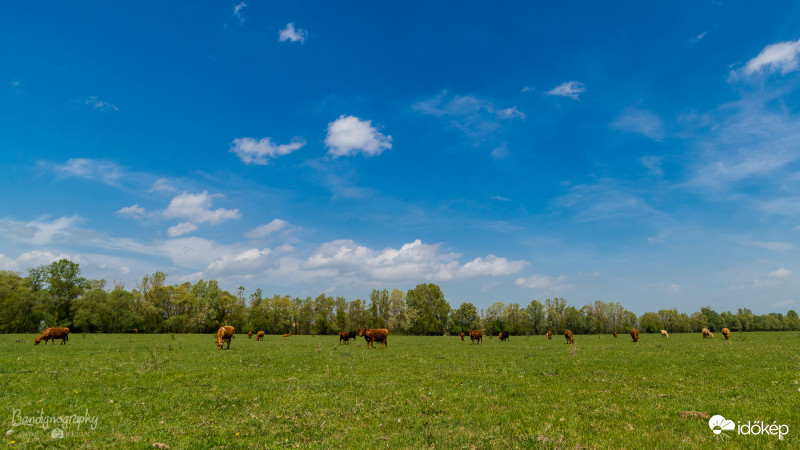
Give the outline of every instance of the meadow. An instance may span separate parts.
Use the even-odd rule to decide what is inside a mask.
[[[268,336],[260,342],[239,333],[228,350],[218,351],[213,335],[72,334],[67,345],[33,345],[34,334],[0,335],[0,361],[3,446],[10,448],[232,448],[684,448],[749,448],[796,447],[800,442],[800,333],[794,332],[734,333],[732,341],[702,339],[701,334],[643,335],[635,345],[627,335],[576,336],[576,346],[566,345],[563,336],[513,336],[506,343],[487,336],[479,346],[455,337],[389,336],[389,350],[368,350],[363,339],[340,346],[338,336]],[[741,422],[756,421],[789,425],[789,432],[782,441],[772,435],[741,435],[729,430],[726,438],[712,434],[707,419],[678,417],[680,411],[699,411]],[[96,423],[52,424],[48,427],[18,425],[26,419],[71,415],[96,418]],[[65,437],[52,437],[57,426]]]

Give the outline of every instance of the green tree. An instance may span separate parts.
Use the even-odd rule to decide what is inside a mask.
[[[447,323],[450,307],[438,285],[423,283],[408,291],[407,296],[407,305],[418,312],[418,317],[411,328],[411,332],[415,334],[428,335],[443,335],[447,328]]]
[[[458,309],[452,311],[450,321],[450,331],[452,334],[465,333],[471,330],[480,329],[480,316],[476,307],[471,303],[467,302],[461,304]]]
[[[527,308],[527,315],[529,319],[530,326],[534,334],[545,334],[547,331],[546,326],[544,305],[538,300],[533,299],[529,304]]]
[[[6,271],[0,271],[0,332],[7,333],[33,332],[38,330],[39,322],[42,318],[42,314],[37,311],[36,295],[32,292],[29,281],[21,277],[19,273]]]

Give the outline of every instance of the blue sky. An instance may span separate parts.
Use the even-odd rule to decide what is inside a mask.
[[[0,23],[0,269],[20,271],[66,256],[80,263],[86,277],[124,282],[129,289],[145,274],[163,270],[171,283],[217,278],[225,289],[261,289],[268,295],[367,297],[372,288],[407,289],[425,281],[439,284],[453,307],[468,300],[483,308],[496,301],[526,303],[534,299],[564,297],[577,307],[595,300],[618,301],[636,313],[674,307],[690,313],[707,304],[720,311],[748,307],[760,313],[798,308],[800,229],[800,115],[797,106],[800,71],[800,6],[794,2],[755,3],[726,1],[571,3],[500,2],[138,2],[131,4],[44,2],[3,4]]]

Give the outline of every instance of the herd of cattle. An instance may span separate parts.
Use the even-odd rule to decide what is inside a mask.
[[[354,340],[358,337],[364,337],[367,343],[367,348],[375,348],[374,343],[378,342],[381,348],[388,348],[387,338],[389,333],[388,329],[371,329],[361,328],[357,334],[353,331],[344,331],[339,333],[340,342],[347,344],[350,339]],[[62,339],[62,345],[68,342],[69,328],[63,327],[52,327],[44,330],[34,341],[34,345],[38,345],[43,339],[46,345],[51,339],[54,344],[56,339]],[[217,348],[221,350],[226,342],[227,344],[226,350],[230,348],[230,344],[235,332],[234,326],[221,326],[216,334],[217,342]],[[459,333],[462,342],[468,335],[473,344],[483,342],[483,330],[471,330],[467,333]],[[568,344],[574,344],[575,340],[572,331],[568,329],[563,334]],[[634,328],[629,331],[633,342],[639,342],[639,330]],[[707,328],[702,328],[702,335],[704,339],[712,339],[715,335]],[[502,331],[498,336],[502,342],[509,339],[510,335],[508,331]],[[731,331],[724,327],[721,331],[726,341],[731,339]],[[264,331],[258,331],[255,336],[257,341],[262,340],[265,335]],[[669,338],[669,333],[665,330],[660,330],[662,337]],[[548,341],[552,339],[553,333],[549,330],[546,334]],[[251,330],[247,335],[250,340],[254,334]],[[612,334],[615,339],[619,334],[615,331]],[[133,329],[132,333],[138,333],[138,329]],[[283,337],[289,337],[291,334],[284,334]]]

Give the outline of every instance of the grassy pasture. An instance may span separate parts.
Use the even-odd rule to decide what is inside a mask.
[[[389,336],[389,350],[366,350],[364,340],[340,346],[337,336],[268,336],[261,342],[237,334],[229,350],[218,351],[212,335],[72,335],[67,345],[32,346],[34,335],[0,335],[0,399],[4,447],[15,448],[35,447],[148,448],[159,442],[174,448],[541,448],[721,448],[797,447],[800,443],[800,332],[734,334],[732,341],[702,339],[701,334],[661,336],[644,334],[637,345],[627,336],[576,336],[576,346],[566,345],[563,337],[513,336],[507,342],[486,338],[479,346],[455,337],[419,337]],[[724,444],[709,431],[708,420],[680,418],[676,413],[688,410],[720,414],[733,421],[787,424],[791,429],[783,441],[770,435],[747,436],[729,432]],[[87,424],[63,426],[65,438],[53,439],[51,429],[11,425],[23,416],[86,414],[98,417],[95,430]]]

